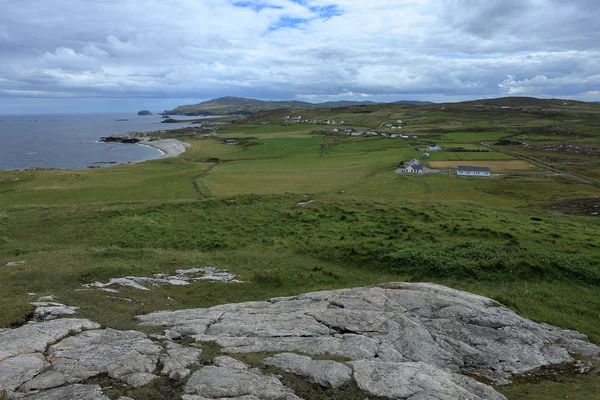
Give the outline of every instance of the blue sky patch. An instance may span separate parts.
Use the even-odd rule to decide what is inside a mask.
[[[283,17],[278,21],[274,24],[271,25],[268,30],[273,31],[278,30],[284,28],[293,28],[307,23],[311,20],[300,18]]]
[[[259,12],[264,9],[268,8],[273,9],[282,9],[282,7],[280,6],[267,5],[250,1],[235,1],[234,0],[233,5],[237,7],[249,8],[257,12]]]

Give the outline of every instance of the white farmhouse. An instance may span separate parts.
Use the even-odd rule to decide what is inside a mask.
[[[490,175],[490,168],[486,167],[463,166],[458,166],[457,169],[457,175],[460,176],[466,176],[485,177],[489,177]]]
[[[440,146],[436,145],[430,145],[427,149],[427,151],[440,151],[442,150]]]
[[[404,170],[405,173],[424,173],[426,169],[427,168],[425,164],[418,164],[414,165],[408,165]]]

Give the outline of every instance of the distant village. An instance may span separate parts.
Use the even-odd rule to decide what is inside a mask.
[[[418,139],[418,136],[413,136],[403,135],[399,133],[379,132],[368,130],[357,130],[352,127],[341,127],[339,128],[335,127],[330,129],[331,132],[336,133],[346,133],[350,136],[378,136],[399,139]],[[296,124],[297,123],[317,124],[324,125],[345,125],[345,120],[317,120],[303,119],[302,116],[285,116],[284,119],[286,124],[292,123]],[[394,123],[383,122],[379,127],[380,129],[389,130],[402,130],[403,120],[398,120]]]

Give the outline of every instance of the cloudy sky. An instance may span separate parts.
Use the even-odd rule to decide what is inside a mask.
[[[160,110],[226,95],[270,99],[295,99],[308,101],[349,100],[391,101],[404,99],[446,101],[513,95],[570,98],[600,102],[600,0],[177,0],[0,0],[0,113],[130,111],[146,108]]]

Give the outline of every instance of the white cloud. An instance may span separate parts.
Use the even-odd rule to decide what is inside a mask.
[[[7,2],[0,17],[0,78],[0,97],[20,97],[24,93],[66,93],[83,98],[113,98],[142,97],[153,99],[173,97],[202,99],[224,95],[325,100],[332,98],[406,99],[411,98],[442,100],[451,97],[486,97],[513,94],[593,98],[600,89],[600,32],[597,27],[600,3],[594,0],[576,0],[569,2],[554,0],[379,0],[375,2],[360,0],[254,0],[188,0],[160,1],[106,0],[94,2],[77,2],[69,0],[39,0],[31,2]]]

